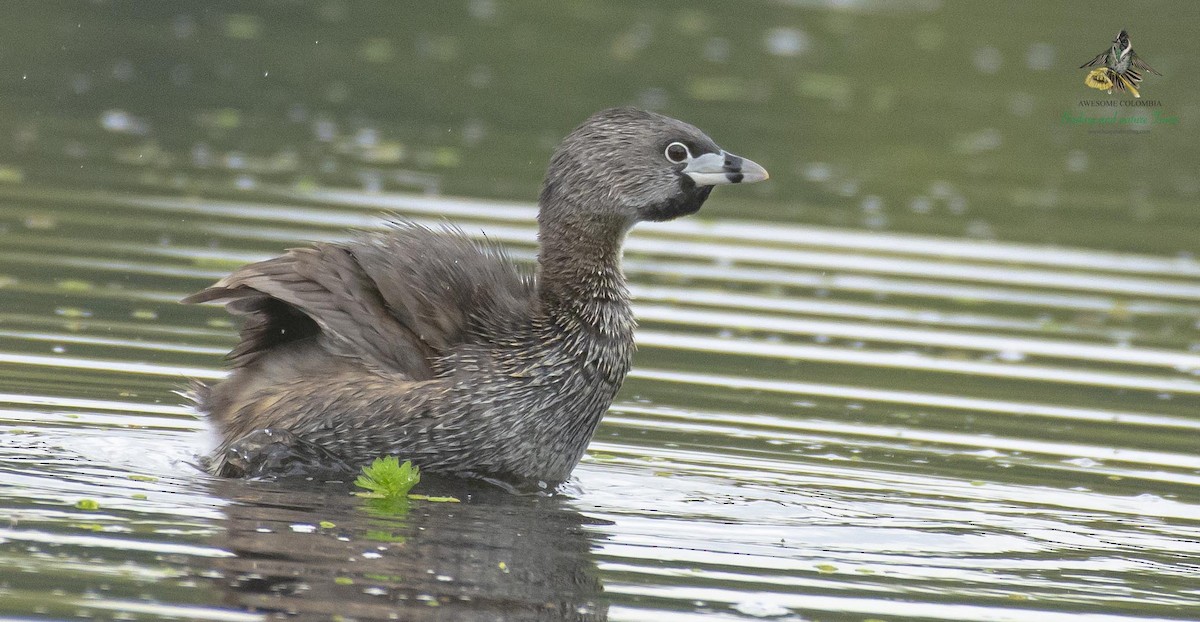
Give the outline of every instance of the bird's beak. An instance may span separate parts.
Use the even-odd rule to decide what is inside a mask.
[[[690,177],[697,185],[704,186],[738,183],[752,183],[768,179],[769,175],[765,169],[753,161],[723,151],[718,153],[706,153],[695,158],[681,171]]]

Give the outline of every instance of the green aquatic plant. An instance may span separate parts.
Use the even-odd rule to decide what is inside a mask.
[[[385,457],[374,460],[372,464],[362,469],[362,473],[355,480],[355,485],[368,491],[355,493],[368,500],[367,509],[376,515],[395,516],[407,514],[409,500],[447,503],[458,503],[459,499],[452,497],[431,496],[408,493],[420,480],[419,468],[408,461],[401,463],[397,457]]]
[[[362,473],[355,481],[355,485],[370,492],[356,493],[361,496],[371,498],[393,500],[406,499],[408,493],[420,480],[420,475],[418,467],[414,466],[411,461],[405,461],[402,465],[397,457],[389,456],[375,459],[372,464],[363,468]]]

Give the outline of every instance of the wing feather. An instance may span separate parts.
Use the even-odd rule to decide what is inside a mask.
[[[1162,74],[1149,65],[1135,53],[1131,51],[1131,66],[1150,72],[1156,75],[1162,76]]]
[[[1083,68],[1099,66],[1105,64],[1105,59],[1107,55],[1107,51],[1106,51],[1099,54],[1094,58],[1078,68]]]
[[[350,242],[292,249],[280,257],[244,266],[212,286],[182,300],[186,303],[223,302],[230,313],[244,317],[240,342],[229,355],[235,369],[248,367],[295,341],[312,338],[328,353],[359,363],[365,367],[414,380],[428,379],[440,372],[436,365],[457,347],[511,322],[527,319],[534,290],[532,277],[518,268],[499,248],[487,242],[481,243],[450,227],[435,229],[397,220],[387,232],[365,234]]]

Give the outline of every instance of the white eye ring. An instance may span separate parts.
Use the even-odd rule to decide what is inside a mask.
[[[684,162],[693,158],[687,146],[680,142],[671,142],[666,148],[664,152],[665,157],[671,162],[676,164]],[[682,155],[679,154],[682,150]]]

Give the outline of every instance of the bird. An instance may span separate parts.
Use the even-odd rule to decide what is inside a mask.
[[[394,217],[381,230],[360,232],[347,241],[314,243],[240,268],[182,303],[219,303],[242,320],[239,341],[227,357],[231,374],[215,384],[194,383],[191,398],[215,425],[220,442],[204,463],[212,474],[225,477],[268,476],[293,454],[354,469],[385,455],[411,461],[425,472],[518,485],[555,486],[568,479],[631,367],[636,324],[621,263],[622,245],[629,229],[640,221],[667,221],[698,212],[716,186],[768,180],[768,172],[757,163],[725,151],[696,126],[653,112],[620,106],[595,113],[567,135],[552,154],[538,199],[538,256],[533,267],[514,262],[499,244],[469,237],[453,225],[429,226]]]
[[[1135,97],[1141,98],[1137,86],[1144,79],[1140,71],[1145,71],[1162,76],[1159,72],[1151,67],[1134,52],[1127,30],[1121,30],[1112,42],[1110,48],[1098,54],[1095,58],[1080,66],[1080,68],[1099,67],[1088,74],[1085,83],[1094,88],[1105,89],[1111,95],[1113,87],[1119,90],[1129,90]]]

